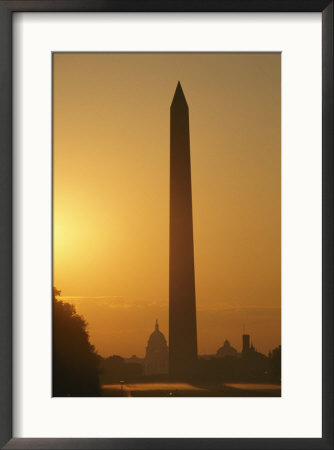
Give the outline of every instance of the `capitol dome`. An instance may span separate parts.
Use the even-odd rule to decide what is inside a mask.
[[[238,356],[238,353],[236,349],[231,346],[229,341],[226,339],[223,346],[218,349],[216,353],[216,357],[218,358],[222,358],[226,356]]]
[[[165,347],[167,347],[167,343],[164,334],[159,330],[158,319],[156,322],[155,329],[150,336],[148,340],[147,348],[151,350],[159,350]]]
[[[148,339],[148,343],[146,348],[145,365],[145,374],[162,374],[168,372],[168,351],[167,342],[163,333],[159,329],[158,320],[156,320],[155,329]]]

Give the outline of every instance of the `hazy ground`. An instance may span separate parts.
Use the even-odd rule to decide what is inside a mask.
[[[209,396],[228,397],[281,397],[281,385],[252,383],[239,383],[201,384],[192,384],[185,382],[136,382],[134,383],[123,383],[107,384],[102,386],[103,392],[102,396],[108,396],[147,397],[152,397],[156,396],[167,397],[205,397]]]

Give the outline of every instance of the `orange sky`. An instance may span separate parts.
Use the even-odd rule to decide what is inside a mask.
[[[189,106],[192,176],[196,296],[199,353],[215,353],[226,338],[240,351],[243,323],[258,350],[264,352],[280,344],[281,250],[281,61],[279,53],[169,53],[88,53],[74,54],[55,53],[54,61],[54,284],[87,320],[92,343],[101,355],[143,356],[149,335],[153,331],[155,318],[159,318],[160,328],[168,340],[169,152],[169,110],[176,85],[180,79]]]

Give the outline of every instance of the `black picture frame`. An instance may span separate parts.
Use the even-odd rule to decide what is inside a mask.
[[[333,0],[123,0],[0,0],[0,212],[0,400],[0,445],[6,449],[184,449],[304,449],[333,449],[333,340],[333,282],[334,278],[333,249],[334,170],[333,141]],[[323,352],[322,407],[323,429],[322,438],[309,439],[305,438],[260,438],[164,439],[143,438],[105,439],[58,438],[50,439],[35,439],[13,438],[12,429],[12,286],[12,100],[12,21],[14,12],[94,12],[128,12],[322,12],[322,146],[323,226],[322,230],[323,294]]]

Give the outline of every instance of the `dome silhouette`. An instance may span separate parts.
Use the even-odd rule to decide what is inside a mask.
[[[216,357],[218,358],[222,358],[226,356],[238,356],[238,353],[236,349],[231,346],[229,341],[226,339],[223,346],[218,349],[216,353]]]
[[[156,321],[155,329],[152,333],[149,338],[147,347],[151,350],[160,350],[164,347],[167,347],[167,342],[164,335],[159,329],[158,321]]]
[[[150,335],[146,349],[145,364],[145,375],[156,374],[163,374],[168,372],[168,351],[167,342],[163,333],[159,329],[158,320],[156,320],[155,329]]]

